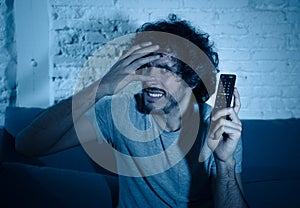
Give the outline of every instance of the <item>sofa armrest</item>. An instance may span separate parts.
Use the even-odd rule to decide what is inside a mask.
[[[0,128],[0,162],[14,162],[27,164],[36,165],[43,165],[43,163],[37,158],[24,156],[15,151],[15,140],[13,136],[11,134],[7,132],[5,128]]]
[[[113,174],[98,165],[93,161],[89,157],[86,153],[81,146],[74,147],[61,152],[37,158],[31,157],[27,157],[16,152],[15,147],[15,139],[17,135],[21,130],[32,122],[38,114],[39,114],[45,109],[39,108],[8,107],[6,111],[5,124],[4,128],[1,129],[0,134],[0,161],[15,162],[36,165],[54,167],[58,168],[78,170],[88,172],[95,172],[109,174]]]
[[[81,146],[74,147],[57,153],[46,156],[40,157],[31,157],[23,155],[19,153],[15,150],[15,138],[3,128],[0,128],[0,162],[10,162],[41,166],[45,166],[58,168],[76,170],[88,172],[93,172],[109,174],[114,174],[101,167],[91,160]]]
[[[3,163],[0,167],[0,207],[114,207],[117,205],[118,193],[118,186],[117,177],[108,176],[101,174],[90,173],[78,171],[53,168],[49,167],[41,167],[15,163]]]

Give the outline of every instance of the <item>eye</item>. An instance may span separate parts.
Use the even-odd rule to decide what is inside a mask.
[[[142,69],[142,74],[144,75],[148,75],[150,71],[151,70],[147,67],[146,67]]]
[[[161,72],[165,75],[169,75],[168,76],[172,74],[173,73],[169,70],[165,68],[164,69],[163,67]]]

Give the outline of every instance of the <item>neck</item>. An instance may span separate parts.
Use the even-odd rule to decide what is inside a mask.
[[[160,127],[161,128],[167,131],[174,131],[172,132],[179,130],[181,126],[181,123],[182,117],[179,109],[176,109],[176,111],[173,111],[173,110],[166,114],[164,112],[160,113],[151,114]]]
[[[152,115],[161,128],[167,131],[176,131],[180,129],[181,127],[182,120],[183,116],[189,116],[193,111],[193,103],[190,95],[187,93],[186,95],[179,104],[179,106],[175,107],[172,109],[167,113],[163,112]]]

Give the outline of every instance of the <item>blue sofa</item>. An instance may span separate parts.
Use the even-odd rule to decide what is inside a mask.
[[[38,158],[26,157],[16,152],[14,148],[14,140],[17,133],[29,123],[43,109],[35,108],[23,108],[9,107],[6,111],[5,126],[0,129],[0,207],[116,207],[118,199],[118,177],[99,166],[89,158],[80,146],[58,153]],[[243,180],[246,197],[251,207],[300,207],[300,139],[297,134],[300,127],[300,119],[286,119],[284,120],[243,120],[243,136],[244,156],[243,165]]]

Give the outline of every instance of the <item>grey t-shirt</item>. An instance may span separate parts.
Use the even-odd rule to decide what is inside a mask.
[[[199,109],[187,116],[186,120],[189,124],[174,132],[169,132],[161,129],[156,123],[150,114],[139,111],[137,105],[137,99],[132,96],[124,96],[109,97],[102,99],[95,104],[95,108],[90,110],[86,115],[92,120],[100,141],[109,143],[115,151],[119,177],[119,207],[141,207],[145,208],[150,207],[198,207],[212,202],[212,195],[210,181],[210,177],[216,174],[216,169],[213,154],[206,154],[204,161],[199,159],[199,155],[204,145],[205,138],[209,125],[209,118],[211,107],[206,104],[202,105],[199,114]],[[236,172],[241,173],[242,151],[242,145],[240,141],[235,153],[236,165]],[[92,117],[91,110],[95,110],[96,123]],[[199,117],[199,123],[196,122]]]

